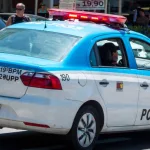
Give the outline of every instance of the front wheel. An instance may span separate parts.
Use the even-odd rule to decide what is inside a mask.
[[[95,108],[91,106],[84,106],[84,107],[80,109],[75,118],[73,126],[71,132],[70,132],[74,149],[77,150],[92,150],[94,146],[100,132],[101,126],[100,120],[100,116]]]

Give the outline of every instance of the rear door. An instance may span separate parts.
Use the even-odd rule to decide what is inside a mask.
[[[92,72],[96,82],[97,87],[101,96],[104,101],[107,108],[107,126],[111,127],[116,126],[129,126],[134,125],[135,119],[136,119],[137,109],[138,98],[139,88],[137,73],[135,69],[131,69],[128,60],[126,52],[126,48],[123,39],[119,36],[115,36],[117,37],[105,37],[104,39],[98,38],[93,42],[95,42],[95,46],[93,50],[94,51],[96,56],[97,56],[97,63],[93,58],[93,53],[91,53],[91,65],[93,68],[93,72]],[[104,66],[102,60],[104,59],[101,57],[107,57],[105,56],[101,56],[101,50],[103,49],[103,45],[107,43],[113,43],[116,47],[118,51],[118,57],[117,66],[107,65]],[[132,52],[129,56],[131,57]]]

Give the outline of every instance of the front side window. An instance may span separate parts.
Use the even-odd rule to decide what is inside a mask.
[[[127,62],[125,50],[121,39],[117,38],[118,39],[109,39],[101,40],[96,42],[96,50],[98,51],[96,55],[97,61],[98,59],[99,65],[97,66],[100,66],[105,67],[103,66],[110,67],[128,67],[128,63]]]
[[[130,44],[134,54],[136,61],[138,69],[139,68],[150,69],[150,44],[145,42],[145,41],[140,40],[136,39],[130,39]]]
[[[59,33],[34,30],[24,29],[6,29],[0,32],[0,53],[14,54],[19,55],[32,57],[50,60],[53,61],[61,61],[74,46],[78,41],[79,41],[80,37],[64,34]]]

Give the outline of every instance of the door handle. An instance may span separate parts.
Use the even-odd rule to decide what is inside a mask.
[[[106,86],[110,83],[106,80],[102,80],[102,81],[98,83],[103,86]]]
[[[104,81],[100,82],[100,85],[108,85],[110,83],[106,81],[107,82],[102,82]]]
[[[144,82],[141,84],[139,85],[144,88],[148,88],[150,86],[145,82]]]

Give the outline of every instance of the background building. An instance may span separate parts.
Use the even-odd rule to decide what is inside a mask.
[[[127,15],[132,12],[135,7],[136,7],[136,3],[139,3],[140,6],[146,9],[146,8],[149,9],[150,7],[150,0],[104,0],[105,6],[100,12],[105,12],[113,14],[116,14]],[[15,12],[15,7],[18,2],[23,2],[26,6],[26,13],[29,13],[36,14],[41,2],[45,3],[47,7],[47,8],[58,7],[59,5],[59,0],[0,0],[0,12]],[[94,0],[97,1],[101,1],[99,0]],[[78,0],[78,1],[82,1],[82,0]],[[83,1],[87,1],[85,0],[83,0]],[[93,0],[88,0],[91,1]]]
[[[110,13],[122,14],[129,13],[133,10],[134,10],[137,4],[139,4],[142,8],[147,9],[149,9],[150,7],[150,0],[108,0],[107,7],[107,12]]]
[[[37,9],[41,6],[40,5],[41,2],[45,3],[48,8],[50,8],[54,6],[59,5],[59,0],[0,0],[0,12],[15,12],[15,8],[17,3],[21,2],[25,4],[26,6],[26,13],[30,13],[32,14],[36,13]]]

